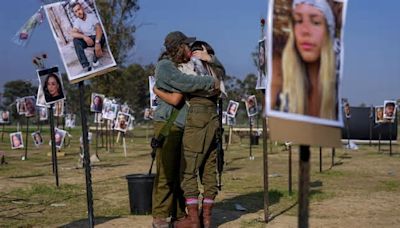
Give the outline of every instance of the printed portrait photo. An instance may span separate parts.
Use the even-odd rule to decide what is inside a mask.
[[[257,115],[258,111],[258,109],[256,97],[257,96],[253,95],[247,98],[245,103],[246,107],[247,115],[250,117],[256,115]]]
[[[266,64],[266,46],[265,39],[263,39],[259,41],[258,46],[258,75],[257,80],[256,89],[266,89],[267,83]]]
[[[92,93],[91,96],[91,104],[90,108],[91,112],[102,112],[103,106],[103,101],[105,97],[106,96],[102,94]]]
[[[155,77],[153,76],[149,76],[148,78],[149,82],[149,86],[150,100],[150,107],[154,109],[158,106],[158,98],[156,94],[155,94],[153,90],[155,83]]]
[[[25,115],[26,111],[25,103],[25,99],[23,98],[18,98],[16,99],[16,103],[17,113],[20,115]]]
[[[68,78],[71,83],[75,83],[85,79],[106,73],[115,69],[116,63],[110,49],[105,31],[97,11],[95,0],[73,0],[69,1],[63,1],[43,6],[52,32],[62,59]]]
[[[45,107],[49,105],[46,105],[46,102],[42,86],[40,83],[38,86],[38,88],[36,100],[36,106],[41,107]]]
[[[25,102],[25,116],[27,117],[31,117],[35,116],[36,112],[36,98],[33,96],[29,96],[24,98]]]
[[[131,119],[129,114],[121,112],[118,112],[114,129],[122,132],[126,132],[130,123],[130,121]]]
[[[397,107],[396,106],[396,102],[391,100],[385,100],[384,103],[384,111],[383,118],[387,120],[390,120],[395,119],[396,111]]]
[[[227,116],[234,117],[235,117],[236,114],[239,106],[239,102],[238,102],[231,100],[230,100],[228,105],[226,113],[227,113]]]
[[[123,113],[129,114],[130,112],[130,107],[126,104],[124,104],[120,106],[120,111]]]
[[[236,125],[236,118],[231,116],[227,115],[227,124],[228,126],[232,126]]]
[[[43,91],[45,102],[47,105],[52,104],[58,101],[66,99],[65,98],[65,94],[64,92],[62,80],[58,72],[58,67],[48,68],[50,69],[38,70],[37,72],[40,83],[42,89],[43,87]],[[39,95],[40,91],[38,91]]]
[[[77,115],[73,114],[69,113],[71,114],[67,114],[65,120],[65,126],[69,128],[74,128],[75,126],[76,116]]]
[[[35,146],[39,146],[39,145],[43,144],[43,139],[41,135],[40,131],[35,131],[37,132],[33,132],[31,135],[33,139],[33,141],[35,145]]]
[[[22,135],[22,133],[20,132],[16,132],[14,133],[10,133],[10,138],[11,148],[13,149],[24,148],[23,140]]]
[[[226,125],[227,123],[227,115],[226,111],[223,111],[222,114],[222,124]]]
[[[342,99],[343,109],[344,113],[346,118],[349,119],[351,117],[350,106],[350,105],[347,99]]]
[[[114,120],[116,117],[117,112],[118,108],[118,104],[115,104],[111,99],[105,98],[104,98],[102,114],[102,118],[105,119],[110,120]]]
[[[44,121],[48,119],[48,108],[46,107],[38,107],[39,119],[40,121]]]
[[[154,116],[153,117],[154,113],[154,109],[150,108],[146,108],[144,111],[144,120],[152,120]]]
[[[10,115],[9,111],[0,111],[0,123],[5,124],[10,123]]]
[[[95,113],[94,118],[94,123],[99,124],[100,124],[104,122],[102,117],[102,113]]]
[[[341,61],[343,54],[343,27],[346,1],[328,0],[311,1],[307,0],[275,0],[270,2],[270,11],[269,18],[267,43],[268,79],[267,100],[266,112],[268,116],[323,125],[339,127],[343,125],[339,91],[341,74],[342,70]]]
[[[56,148],[60,149],[63,145],[65,136],[66,136],[66,131],[65,131],[61,129],[55,128],[55,142]]]
[[[56,117],[60,117],[64,115],[64,100],[60,100],[55,103],[54,102],[53,111],[53,115]]]
[[[375,123],[383,123],[384,121],[384,107],[382,106],[375,106]]]

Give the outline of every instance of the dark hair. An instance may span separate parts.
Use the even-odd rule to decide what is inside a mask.
[[[80,2],[77,1],[72,3],[71,2],[70,7],[73,12],[73,8],[78,5],[80,5],[82,8],[82,6]]]
[[[185,50],[184,45],[188,45],[183,43],[175,47],[169,49],[165,51],[160,55],[159,60],[166,58],[169,59],[177,65],[179,64],[188,62],[190,59],[186,54]]]
[[[52,101],[60,99],[64,97],[64,94],[63,94],[61,82],[59,78],[56,74],[52,73],[48,74],[45,80],[43,87],[43,91],[45,96],[45,99],[48,103],[48,101]],[[59,87],[59,96],[53,98],[50,94],[48,90],[47,85],[48,82],[50,77],[54,77]]]
[[[384,107],[392,106],[390,107],[395,107],[395,103],[391,102],[386,103],[386,106]]]
[[[208,53],[208,54],[215,55],[215,53],[212,47],[207,42],[203,41],[196,41],[194,42],[193,42],[191,46],[191,50],[192,52],[198,50],[203,50],[203,49],[202,45],[203,46],[205,47]]]

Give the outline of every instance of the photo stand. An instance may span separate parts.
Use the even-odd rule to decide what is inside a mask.
[[[53,110],[54,104],[50,104],[50,107],[48,108],[49,118],[50,127],[51,139],[52,160],[53,174],[55,175],[56,185],[58,188],[59,186],[58,165],[57,156],[57,152],[55,140],[54,119]]]
[[[28,138],[29,130],[29,117],[26,117],[26,127],[25,142],[25,150],[24,154],[22,158],[24,158],[21,160],[27,160],[28,158],[28,144],[29,146],[28,140],[29,136]]]
[[[293,194],[292,187],[292,146],[290,143],[288,146],[288,170],[289,168],[288,173],[288,189],[289,195],[292,195]]]
[[[253,125],[254,119],[251,115],[248,119],[249,121],[249,126],[250,130],[249,135],[249,160],[254,160],[254,155],[252,153],[252,147],[253,131]]]
[[[319,172],[322,173],[322,147],[319,147]]]

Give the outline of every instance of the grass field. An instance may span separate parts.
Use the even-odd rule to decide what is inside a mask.
[[[311,148],[310,220],[310,227],[400,227],[400,145],[392,144],[393,156],[389,156],[389,145],[382,145],[380,153],[377,146],[359,145],[359,149],[350,151],[337,147],[333,167],[331,148],[322,148],[322,172],[319,171],[319,148]],[[41,130],[46,142],[37,149],[33,144],[31,137],[28,142],[28,159],[22,162],[21,157],[24,153],[25,149],[11,150],[8,134],[4,134],[0,149],[6,153],[6,160],[8,164],[0,166],[0,227],[85,227],[87,223],[87,212],[85,178],[85,170],[79,166],[79,127],[70,131],[72,137],[67,147],[62,149],[64,156],[58,157],[59,187],[56,186],[51,163],[48,129]],[[225,154],[226,163],[223,178],[223,189],[218,195],[213,217],[215,227],[297,227],[298,149],[294,146],[292,152],[292,193],[288,189],[288,152],[283,145],[273,143],[268,147],[269,197],[269,216],[272,220],[268,224],[264,223],[263,153],[261,140],[259,145],[253,145],[252,150],[255,160],[249,160],[249,138],[234,135],[232,142]],[[151,162],[149,140],[152,130],[137,126],[126,138],[127,148],[127,156],[125,158],[121,140],[106,151],[106,137],[99,139],[97,151],[100,161],[92,164],[92,173],[95,223],[97,227],[150,227],[151,215],[130,215],[126,174],[147,173]],[[96,152],[95,134],[90,149],[91,155]],[[237,210],[238,206],[244,207],[244,211]],[[8,133],[15,130],[7,128]]]

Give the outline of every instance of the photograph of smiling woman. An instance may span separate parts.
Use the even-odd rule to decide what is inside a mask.
[[[340,44],[342,20],[337,19],[342,16],[343,2],[326,0],[279,0],[274,2],[274,7],[280,7],[287,10],[280,17],[274,16],[273,22],[274,26],[273,32],[272,80],[269,84],[271,93],[268,97],[268,109],[272,111],[271,115],[283,118],[333,126],[341,126],[338,103],[339,99],[338,85],[340,73],[340,53],[334,52],[341,49],[337,46]],[[282,12],[274,8],[274,12]]]

